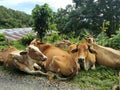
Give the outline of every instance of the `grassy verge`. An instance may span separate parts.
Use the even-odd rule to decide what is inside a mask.
[[[0,49],[1,49],[5,48],[9,46],[13,46],[20,50],[25,49],[26,46],[21,44],[19,43],[21,42],[15,41],[8,42],[4,41],[2,42],[0,42]]]
[[[119,70],[117,69],[115,69],[99,65],[97,65],[97,67],[95,71],[91,70],[87,71],[82,70],[78,73],[79,74],[75,76],[71,82],[71,83],[75,83],[79,85],[81,89],[82,88],[92,88],[92,90],[110,90],[110,89],[113,85],[118,84],[118,76]]]

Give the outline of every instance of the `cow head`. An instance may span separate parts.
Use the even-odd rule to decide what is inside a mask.
[[[71,42],[68,40],[63,40],[64,43],[69,46],[70,44],[71,46]]]
[[[29,45],[24,51],[20,52],[20,55],[27,56],[28,56],[33,59],[36,60],[41,60],[45,61],[47,58],[37,47],[33,45]]]
[[[97,54],[96,50],[93,49],[93,45],[91,44],[94,44],[94,40],[93,36],[87,36],[85,39],[88,46],[89,51],[92,53],[93,53]]]
[[[87,61],[88,55],[90,52],[90,46],[87,46],[89,45],[85,42],[86,43],[81,43],[77,44],[75,49],[70,52],[75,53],[77,53],[78,62],[80,65],[81,66],[86,70],[88,70],[90,67],[89,61],[90,62],[88,59]]]

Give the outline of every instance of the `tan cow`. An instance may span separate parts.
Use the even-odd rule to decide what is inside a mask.
[[[46,75],[48,74],[41,72],[43,71],[40,71],[41,68],[40,67],[36,62],[36,60],[41,60],[39,59],[44,60],[48,59],[47,58],[38,48],[33,45],[28,46],[24,51],[17,50],[15,47],[9,46],[11,47],[6,48],[0,52],[1,53],[2,53],[0,57],[4,60],[2,60],[3,62],[5,67],[8,68],[13,68],[11,69],[15,68],[25,72],[29,74],[41,74]],[[5,54],[7,55],[6,58],[4,58]]]
[[[8,47],[1,50],[0,53],[0,62],[2,63],[7,60],[8,55],[12,52],[17,50],[15,47],[9,46]]]
[[[55,46],[61,48],[61,49],[66,50],[69,45],[71,45],[71,42],[68,40],[63,40],[55,44]]]
[[[76,49],[76,45],[78,44],[72,44],[68,46],[67,52],[72,56],[75,61],[77,65],[78,70],[80,70],[80,64],[78,62],[78,56],[77,52],[72,53],[73,50]]]
[[[79,65],[83,66],[83,67],[86,71],[90,68],[93,70],[95,70],[95,65],[96,59],[95,54],[90,52],[88,48],[89,48],[87,44],[87,42],[83,42],[85,43],[80,43],[76,45],[75,44],[71,47],[74,47],[70,50],[71,45],[68,49],[69,53],[71,53],[71,54],[79,64]]]
[[[61,49],[54,46],[48,43],[43,43],[35,39],[35,41],[34,39],[31,43],[31,45],[34,45],[38,47],[42,53],[46,55],[48,59],[44,62],[41,63],[47,71],[51,71],[55,73],[60,76],[72,77],[75,76],[78,71],[77,66],[75,62],[71,56],[71,55],[66,52],[67,51],[61,50]]]
[[[94,39],[91,37],[87,37],[88,45],[90,48],[89,48],[91,52],[96,52],[96,57],[97,63],[101,64],[102,65],[111,67],[115,68],[119,68],[120,66],[120,51],[118,50],[113,49],[108,47],[106,47],[99,45],[95,44],[92,40]]]

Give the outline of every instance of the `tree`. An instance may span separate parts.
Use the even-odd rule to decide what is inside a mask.
[[[59,8],[61,9],[58,9],[57,13],[56,22],[58,30],[61,34],[69,34],[69,32],[70,31],[66,30],[66,25],[68,21],[69,23],[69,19],[68,18],[70,13],[73,9],[72,5],[67,5],[65,9]]]
[[[10,9],[3,7],[5,6],[0,6],[0,28],[17,28],[15,27],[19,28],[26,27],[30,27],[32,24],[32,19],[31,15],[29,15],[23,12],[17,11]]]
[[[33,24],[34,28],[35,32],[36,31],[38,36],[41,40],[42,42],[42,39],[45,35],[47,31],[47,29],[48,31],[51,23],[52,16],[52,12],[51,8],[49,8],[48,4],[45,4],[41,6],[37,5],[35,7],[32,11],[33,21],[34,19],[34,26]]]
[[[99,34],[102,30],[101,29],[102,24],[107,21],[111,22],[110,23],[110,26],[109,24],[107,31],[106,29],[106,33],[109,37],[117,31],[115,30],[118,30],[120,26],[119,27],[120,19],[120,0],[95,0],[97,1],[93,0],[72,0],[75,2],[76,6],[76,10],[79,10],[79,13],[81,10],[81,16],[84,16],[84,19],[86,19],[89,26],[89,30],[90,28],[95,34]],[[79,18],[81,18],[80,15]]]
[[[58,20],[57,24],[59,32],[63,33],[64,34],[69,34],[73,32],[75,32],[74,33],[76,37],[80,36],[82,32],[86,31],[95,36],[96,36],[102,32],[101,26],[102,28],[103,23],[107,22],[111,23],[110,24],[106,26],[108,27],[105,32],[109,37],[117,31],[115,30],[119,30],[120,26],[120,0],[73,0],[74,4],[75,3],[71,10],[70,9],[69,11],[70,7],[68,7],[64,9],[59,9],[58,14]]]

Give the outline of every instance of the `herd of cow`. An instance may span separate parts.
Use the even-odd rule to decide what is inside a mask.
[[[34,39],[26,49],[21,51],[17,49],[14,47],[10,46],[1,50],[0,53],[0,60],[6,68],[16,68],[29,74],[41,74],[47,76],[49,80],[53,80],[55,77],[61,80],[65,80],[69,78],[69,79],[75,76],[82,68],[87,71],[88,70],[90,69],[95,70],[96,68],[95,64],[97,63],[102,65],[107,66],[114,68],[119,68],[120,66],[120,51],[116,50],[111,48],[105,47],[95,44],[94,40],[92,36],[88,36],[85,40],[86,41],[75,44],[70,43],[70,41],[66,40],[64,40],[55,45],[49,44],[51,43],[40,42],[39,40],[35,39]],[[63,49],[67,48],[66,51]]]

